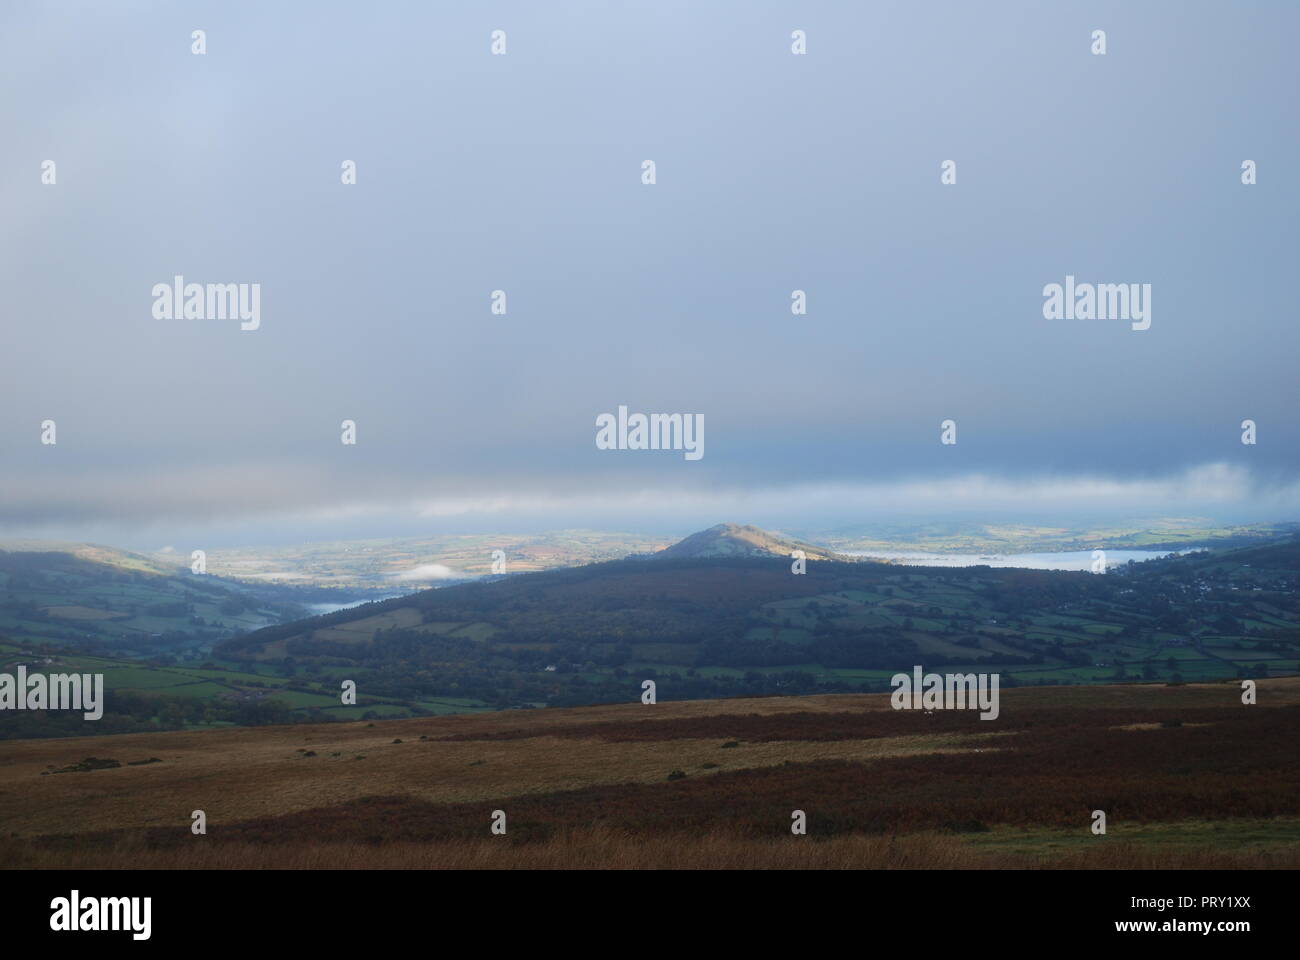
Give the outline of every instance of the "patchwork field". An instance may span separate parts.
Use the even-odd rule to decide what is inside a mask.
[[[883,695],[833,695],[618,705],[319,725],[226,729],[0,743],[0,863],[8,867],[333,867],[714,866],[894,867],[1300,866],[1300,767],[1294,752],[1300,728],[1300,680],[1261,680],[1258,705],[1242,705],[1237,684],[1025,688],[1003,691],[1000,717],[985,722],[969,711],[894,711]],[[790,835],[794,810],[807,814],[807,836]],[[1106,810],[1107,834],[1091,833],[1092,812]],[[194,810],[207,814],[207,835],[190,832]],[[508,818],[505,837],[489,831],[496,810]]]

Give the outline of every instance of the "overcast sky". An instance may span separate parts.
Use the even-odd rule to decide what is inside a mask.
[[[5,4],[0,9],[0,283],[0,535],[89,539],[135,546],[540,527],[689,528],[723,520],[819,528],[889,514],[1058,517],[1144,512],[1284,520],[1300,518],[1296,280],[1300,5],[1163,3],[376,2]],[[1042,288],[1071,274],[1081,282],[1152,284],[1151,329],[1135,332],[1125,320],[1044,320]],[[703,414],[706,453],[597,450],[594,418],[622,404],[634,411]],[[247,332],[229,319],[155,319],[151,289],[180,273],[188,282],[261,284],[261,328]],[[957,421],[957,444],[940,444],[940,421]],[[808,315],[790,313],[792,290],[807,291]],[[1244,418],[1258,423],[1258,444],[1240,443]],[[508,314],[489,313],[495,289],[507,291]],[[957,184],[940,184],[940,163],[957,162]],[[357,444],[340,443],[342,420],[357,422]],[[791,54],[793,30],[807,31],[807,55]],[[1241,162],[1256,161],[1258,184],[1242,185]],[[342,161],[356,161],[357,184],[340,183]],[[45,419],[57,422],[57,445],[40,443]],[[1106,55],[1092,55],[1094,29],[1106,30]],[[506,31],[507,55],[489,51],[496,29]],[[193,30],[206,30],[206,54],[191,53]],[[656,161],[657,184],[641,183],[645,159]],[[56,161],[56,184],[41,183],[43,161]]]

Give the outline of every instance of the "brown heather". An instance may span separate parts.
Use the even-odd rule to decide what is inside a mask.
[[[1300,766],[1294,754],[1300,727],[1300,680],[1261,681],[1259,706],[1242,706],[1235,684],[1004,690],[1000,719],[980,722],[975,713],[892,711],[885,696],[832,696],[668,703],[360,723],[0,743],[0,864],[12,867],[748,868],[1295,867],[1300,864]],[[1207,825],[1192,842],[1160,843],[1160,832],[1193,821]],[[121,767],[54,774],[92,756],[120,760]],[[1061,842],[1017,847],[1000,839],[1035,830]],[[1087,831],[1093,809],[1106,810],[1111,833],[1095,839]],[[493,809],[507,811],[509,836],[492,838],[487,830]],[[790,813],[806,810],[809,836],[790,836]],[[209,835],[191,836],[189,813],[206,810]],[[1234,828],[1254,823],[1263,841],[1242,844]],[[150,756],[162,762],[128,766]]]
[[[777,869],[781,870],[974,869],[1295,869],[1300,867],[1300,848],[1293,846],[1277,852],[1198,849],[1163,849],[1127,842],[1098,842],[1093,848],[1045,860],[1009,853],[982,851],[951,835],[917,834],[894,837],[847,835],[824,841],[799,837],[762,839],[723,833],[638,837],[598,827],[554,836],[538,843],[515,843],[500,837],[462,842],[324,843],[287,847],[238,842],[154,850],[132,839],[79,852],[0,841],[0,861],[10,868],[54,869],[72,866],[89,869],[450,869],[484,870],[507,869],[562,870],[585,869]]]

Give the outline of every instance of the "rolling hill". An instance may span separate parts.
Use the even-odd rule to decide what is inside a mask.
[[[186,562],[170,561],[94,544],[9,542],[0,552],[0,638],[16,643],[60,643],[111,655],[173,655],[186,650],[206,648],[219,639],[303,615],[306,591],[274,586],[249,585],[210,575],[194,575]]]
[[[892,673],[916,666],[1001,672],[1007,685],[1202,680],[1295,673],[1300,655],[1297,541],[1169,558],[1099,576],[1086,573],[1017,569],[904,567],[810,556],[805,575],[793,574],[787,552],[797,542],[752,527],[723,525],[699,532],[655,555],[444,587],[223,640],[216,654],[243,670],[292,665],[307,690],[329,691],[344,676],[386,702],[406,700],[418,712],[421,701],[464,697],[479,705],[525,707],[611,702],[629,698],[645,677],[660,677],[661,697],[676,698],[885,689]]]
[[[0,553],[0,658],[9,663],[40,657],[61,668],[105,672],[109,700],[104,721],[84,730],[78,717],[32,714],[4,736],[72,736],[90,732],[350,719],[356,712],[339,699],[342,681],[354,681],[365,719],[635,701],[643,679],[655,678],[661,700],[885,691],[892,674],[920,665],[929,670],[999,673],[1003,686],[1175,682],[1292,675],[1300,664],[1300,540],[1290,537],[1251,547],[1177,556],[1116,569],[1107,574],[988,567],[926,568],[824,556],[825,549],[751,527],[719,524],[654,554],[450,585],[300,620],[285,615],[288,608],[257,597],[259,588],[186,574],[165,575],[96,562],[66,553]],[[806,573],[794,573],[787,550],[807,552]]]
[[[794,551],[802,551],[809,560],[835,559],[849,562],[851,558],[839,555],[828,548],[785,537],[750,525],[740,525],[733,523],[722,523],[691,535],[654,555],[663,559],[722,559],[744,557],[764,557],[777,556],[789,558]]]

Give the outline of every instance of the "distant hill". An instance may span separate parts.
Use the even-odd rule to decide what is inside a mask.
[[[1245,524],[1222,524],[1206,518],[1147,518],[1108,524],[1035,525],[1031,523],[948,521],[911,517],[902,517],[808,533],[830,548],[858,555],[875,551],[965,554],[1063,552],[1099,549],[1169,551],[1205,548],[1219,550],[1269,543],[1283,537],[1300,534],[1300,522],[1264,522]]]
[[[1207,551],[1194,555],[1193,562],[1200,567],[1217,570],[1227,569],[1236,566],[1247,565],[1265,570],[1300,572],[1300,537],[1294,536],[1268,544],[1229,551]]]
[[[569,529],[535,533],[430,534],[413,538],[382,538],[296,543],[276,547],[214,548],[207,550],[209,572],[249,583],[280,583],[299,587],[307,585],[352,591],[356,600],[376,591],[385,595],[500,574],[495,557],[504,552],[510,574],[584,565],[658,551],[674,541],[670,537],[611,531]]]
[[[176,576],[188,567],[188,561],[179,555],[158,555],[151,557],[117,548],[97,544],[78,542],[22,540],[0,540],[0,553],[21,554],[64,554],[88,562],[127,571],[135,571],[162,576]]]
[[[886,689],[890,675],[914,667],[1000,673],[1005,684],[1197,681],[1294,674],[1300,661],[1300,580],[1294,539],[1238,550],[1213,551],[1125,566],[1108,574],[992,567],[926,568],[837,557],[821,547],[749,526],[722,523],[651,555],[448,586],[256,631],[221,642],[214,653],[239,669],[291,669],[308,678],[347,675],[366,696],[407,701],[415,711],[457,703],[488,707],[534,707],[612,702],[637,697],[643,678],[659,677],[661,699]],[[305,679],[302,692],[335,692],[336,681]],[[794,572],[788,554],[798,548],[809,556],[805,574]]]
[[[110,686],[123,732],[163,723],[253,723],[381,717],[638,701],[644,680],[656,680],[659,700],[887,691],[892,674],[919,666],[939,672],[997,672],[1004,686],[1133,682],[1176,683],[1294,675],[1300,663],[1300,540],[1290,538],[1238,549],[1200,552],[1114,568],[1106,574],[980,566],[931,569],[836,557],[823,547],[749,526],[722,523],[652,554],[444,586],[305,619],[274,600],[294,588],[257,588],[183,571],[168,577],[132,568],[128,554],[99,563],[68,552],[0,552],[0,661],[28,660],[39,642],[63,664],[112,666]],[[74,649],[101,656],[150,657],[151,663],[128,664],[67,655]],[[69,736],[75,731],[59,721],[20,735]],[[339,701],[343,680],[356,682],[356,706]],[[789,554],[799,548],[809,557],[805,571],[793,570]]]
[[[750,525],[740,525],[733,523],[721,523],[691,535],[653,555],[662,559],[710,559],[777,556],[789,558],[795,549],[802,551],[808,559],[850,561],[849,557],[838,554],[828,548],[790,538]]]
[[[283,602],[268,588],[258,589],[210,575],[195,575],[179,556],[174,563],[95,544],[21,541],[7,541],[0,554],[0,658],[29,644],[47,642],[100,651],[144,655],[204,646],[229,635],[302,615],[308,609],[299,603]]]

